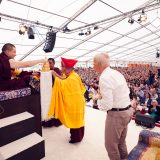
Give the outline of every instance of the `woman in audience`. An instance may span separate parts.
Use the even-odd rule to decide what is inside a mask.
[[[158,106],[158,102],[156,100],[152,100],[151,105],[148,111],[149,114],[154,117],[156,122],[160,121],[160,106]]]

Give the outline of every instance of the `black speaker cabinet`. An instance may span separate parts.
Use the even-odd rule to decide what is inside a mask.
[[[149,115],[145,115],[137,113],[135,119],[135,123],[138,125],[140,125],[144,127],[150,128],[154,128],[155,126],[155,121],[154,117],[153,117]]]

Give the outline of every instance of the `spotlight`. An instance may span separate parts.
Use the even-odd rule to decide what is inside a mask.
[[[83,31],[82,31],[77,35],[82,36],[85,34]]]
[[[159,58],[160,56],[159,48],[158,50],[157,48],[156,58]]]
[[[87,31],[85,33],[86,36],[90,35],[91,33],[90,27],[88,30],[87,28]]]
[[[47,53],[48,52],[52,52],[53,49],[55,44],[56,38],[56,33],[52,31],[51,31],[47,33],[46,36],[46,40],[43,50]]]
[[[34,32],[32,27],[28,27],[27,33],[28,35],[28,39],[34,39],[35,37],[34,36]]]
[[[63,32],[70,32],[70,28],[69,30],[67,26],[63,28]]]
[[[19,34],[22,35],[23,34],[24,35],[27,30],[27,26],[24,24],[20,24],[19,29]]]
[[[145,12],[144,11],[143,9],[142,12],[139,18],[138,19],[139,22],[141,23],[146,22],[147,18],[147,16]]]
[[[129,17],[128,23],[133,24],[134,23],[134,19],[131,17],[130,19]]]
[[[98,26],[93,26],[95,27],[92,29],[96,30],[100,28]]]

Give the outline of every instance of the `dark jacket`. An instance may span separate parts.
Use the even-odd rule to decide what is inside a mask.
[[[29,83],[29,79],[30,79],[29,75],[32,73],[29,72],[21,72],[20,77],[19,79],[11,79],[12,76],[11,71],[12,70],[10,66],[9,59],[10,59],[6,54],[2,52],[0,55],[0,91],[11,90],[20,89],[26,87],[28,87]]]
[[[10,80],[11,78],[11,70],[9,62],[9,58],[6,54],[2,52],[0,55],[0,82],[7,80]]]
[[[154,107],[151,105],[148,111],[149,115],[150,114],[154,113],[155,114],[155,118],[156,122],[159,121],[160,121],[160,107],[158,106],[157,105],[155,111],[150,110]]]

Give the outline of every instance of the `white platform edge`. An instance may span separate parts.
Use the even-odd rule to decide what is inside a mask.
[[[1,147],[0,148],[0,153],[2,156],[2,158],[6,159],[12,157],[12,156],[17,154],[37,144],[43,141],[45,139],[36,133],[33,133],[20,139],[10,143]]]
[[[13,124],[24,120],[27,119],[34,117],[33,115],[28,112],[22,112],[24,113],[17,114],[13,116],[8,117],[1,119],[0,120],[0,128]]]
[[[0,160],[5,160],[2,156],[0,152]]]

